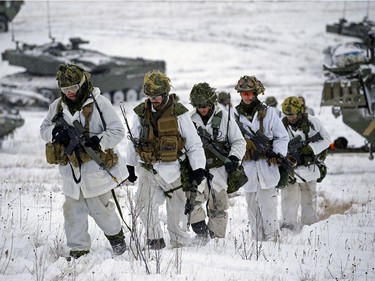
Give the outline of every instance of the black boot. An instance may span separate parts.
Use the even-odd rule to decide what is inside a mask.
[[[205,221],[204,220],[196,223],[191,224],[193,230],[197,235],[199,237],[203,238],[207,238],[208,236],[208,228]]]
[[[106,235],[106,236],[110,243],[114,253],[117,255],[121,255],[126,251],[126,247],[125,238],[122,229],[118,234],[111,236]]]
[[[147,245],[148,245],[150,249],[155,250],[159,250],[165,248],[166,246],[165,242],[163,238],[159,238],[161,239],[147,239]]]
[[[71,260],[71,258],[77,259],[84,255],[88,254],[89,252],[89,250],[73,250],[71,251],[70,251],[69,255],[71,256],[66,259],[69,261]]]

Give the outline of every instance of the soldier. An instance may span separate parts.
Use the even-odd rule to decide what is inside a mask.
[[[302,96],[300,96],[298,97],[302,105],[303,111],[309,114],[310,115],[314,116],[315,114],[314,115],[314,110],[306,105],[305,100],[306,99]]]
[[[235,107],[239,125],[247,143],[246,153],[242,164],[249,180],[244,186],[245,194],[248,207],[248,214],[253,237],[257,240],[269,240],[274,239],[278,229],[277,218],[277,192],[275,188],[280,179],[280,175],[276,158],[270,157],[271,153],[268,154],[261,152],[252,139],[258,130],[268,138],[267,143],[273,152],[285,156],[287,152],[288,135],[280,119],[275,112],[266,105],[259,101],[258,95],[264,94],[265,89],[261,82],[254,76],[246,76],[240,78],[235,88],[240,93],[242,101]]]
[[[230,96],[230,94],[226,92],[223,91],[218,94],[218,102],[224,109],[228,111],[228,108],[231,107],[232,107]]]
[[[270,96],[266,98],[265,103],[267,105],[273,109],[276,113],[278,116],[279,117],[281,118],[282,114],[281,109],[280,111],[277,107],[278,103],[277,99],[273,96]]]
[[[245,153],[246,147],[246,143],[234,119],[228,118],[228,113],[217,104],[217,96],[214,89],[208,83],[200,83],[193,86],[190,95],[190,99],[191,103],[195,108],[191,115],[194,123],[202,139],[203,144],[208,143],[221,153],[223,157],[230,160],[224,164],[223,160],[218,158],[212,151],[204,146],[206,157],[206,166],[207,170],[213,177],[212,181],[208,180],[200,186],[195,206],[191,214],[191,225],[194,232],[199,236],[205,238],[209,232],[211,238],[224,238],[225,236],[228,219],[227,209],[229,200],[227,192],[227,187],[228,173],[233,172],[239,164]],[[205,220],[206,214],[202,207],[202,203],[207,201],[208,207],[208,229]]]
[[[316,182],[321,176],[317,161],[318,155],[327,149],[330,144],[330,136],[317,117],[304,113],[303,109],[303,105],[298,97],[291,96],[285,99],[282,105],[282,112],[286,115],[282,120],[292,142],[295,137],[300,136],[303,144],[296,155],[290,155],[296,159],[297,165],[296,171],[303,179],[297,178],[295,183],[291,183],[281,190],[282,223],[281,228],[286,228],[292,230],[299,230],[299,225],[297,219],[299,206],[301,206],[301,225],[310,225],[318,221],[316,210],[317,199]],[[307,141],[312,138],[316,141]]]
[[[199,185],[204,178],[205,157],[200,138],[197,133],[186,107],[176,101],[176,94],[169,94],[171,88],[170,79],[162,72],[156,70],[146,73],[144,80],[144,92],[149,98],[134,108],[136,116],[133,121],[132,134],[140,142],[128,145],[128,165],[135,166],[139,164],[139,185],[137,193],[137,202],[140,209],[140,217],[146,227],[147,245],[152,249],[160,249],[166,247],[160,223],[159,214],[159,207],[166,198],[167,214],[167,226],[170,236],[171,246],[179,246],[189,244],[191,239],[186,230],[180,224],[181,218],[185,218],[184,209],[186,198],[182,188],[181,171],[181,164],[187,157],[191,167],[190,182],[194,181]]]
[[[125,167],[125,163],[115,147],[123,138],[125,133],[122,123],[112,105],[107,98],[101,96],[99,88],[93,87],[89,79],[91,74],[76,65],[60,65],[56,76],[61,92],[61,97],[55,100],[49,107],[47,116],[41,124],[40,131],[43,140],[47,142],[47,160],[52,164],[59,164],[59,169],[63,182],[63,192],[65,196],[65,202],[63,206],[64,220],[64,226],[71,257],[76,258],[89,253],[91,242],[88,232],[88,214],[92,217],[108,239],[116,255],[121,255],[126,249],[121,223],[115,211],[115,204],[110,200],[111,190],[119,184],[113,180],[113,176],[119,181],[125,180],[128,175]],[[84,146],[93,149],[110,171],[111,175],[100,167],[86,152],[80,143],[73,147],[71,136],[68,131],[76,120],[85,128],[83,134],[86,140]],[[64,118],[68,127],[64,127],[59,123],[55,123],[56,117]],[[74,148],[73,152],[67,154],[68,148]]]

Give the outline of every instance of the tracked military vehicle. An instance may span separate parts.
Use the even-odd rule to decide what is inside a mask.
[[[14,109],[11,109],[2,105],[0,105],[0,147],[1,149],[2,142],[7,136],[13,133],[16,129],[20,127],[24,124],[24,120],[19,113],[19,111]]]
[[[18,13],[19,12],[24,1],[0,1],[0,32],[7,32],[9,28],[9,22],[11,22]]]
[[[321,104],[323,106],[332,106],[332,113],[337,117],[341,115],[344,123],[364,137],[367,141],[371,159],[373,158],[372,154],[372,150],[375,146],[375,58],[374,54],[375,42],[375,31],[371,30],[367,35],[364,42],[357,42],[352,45],[348,44],[339,52],[337,47],[332,54],[332,59],[333,65],[327,66],[323,66],[327,79],[324,83]],[[361,36],[354,36],[359,38]]]
[[[107,96],[111,100],[113,104],[117,104],[123,101],[133,101],[141,98],[143,81],[146,72],[156,69],[165,72],[165,62],[157,60],[148,60],[140,58],[129,58],[109,56],[95,50],[85,49],[80,47],[81,44],[87,44],[90,42],[77,38],[70,38],[70,44],[63,44],[55,41],[42,45],[16,44],[16,48],[5,50],[2,54],[2,59],[11,65],[23,67],[27,70],[21,73],[6,76],[0,79],[0,93],[2,93],[10,104],[21,106],[47,106],[55,99],[60,96],[60,91],[57,86],[55,75],[60,64],[73,63],[81,66],[86,70],[91,73],[91,80],[93,84],[101,89],[103,95]]]
[[[326,25],[326,31],[330,33],[334,33],[346,36],[355,37],[365,41],[368,39],[368,34],[374,27],[375,29],[375,22],[370,20],[366,17],[364,17],[364,18],[361,22],[355,23],[357,22],[348,22],[345,18],[339,19],[339,23],[330,24]]]

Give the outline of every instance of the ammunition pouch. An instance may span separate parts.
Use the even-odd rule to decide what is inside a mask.
[[[176,160],[177,160],[178,152],[178,141],[177,136],[162,136],[160,140],[160,144],[159,148],[160,154],[160,158],[162,162],[172,162]]]
[[[65,153],[65,146],[56,142],[52,143],[46,143],[46,145],[45,150],[47,163],[52,164],[57,164],[66,165],[68,162],[68,158],[66,154]]]
[[[52,143],[46,143],[46,155],[47,163],[51,164],[55,164],[66,165],[69,161],[75,167],[79,167],[79,163],[85,163],[92,160],[90,156],[86,152],[82,151],[76,151],[78,150],[73,151],[72,155],[66,155],[65,150],[65,146],[56,142]],[[107,168],[109,169],[118,164],[118,155],[111,149],[107,149],[105,152],[98,150],[95,151],[98,155],[101,160],[105,163]],[[78,158],[77,156],[78,153]]]
[[[140,151],[139,154],[140,158],[146,163],[154,163],[156,161],[156,157],[155,157],[154,153],[153,153],[149,151]]]
[[[100,150],[96,150],[95,153],[97,153],[99,157],[105,164],[108,169],[112,168],[114,166],[118,163],[118,154],[114,153],[113,149],[108,149],[104,152]],[[86,152],[82,151],[76,151],[76,150],[69,156],[67,156],[69,160],[74,167],[79,167],[80,163],[85,163],[91,161],[92,159]]]
[[[243,160],[248,161],[252,160],[254,154],[256,150],[256,147],[252,140],[248,139],[244,139],[246,140],[246,150],[245,155],[243,159]]]
[[[228,174],[227,185],[227,193],[229,194],[238,191],[240,187],[242,187],[248,180],[248,179],[244,171],[244,169],[242,165],[240,165],[232,172]]]

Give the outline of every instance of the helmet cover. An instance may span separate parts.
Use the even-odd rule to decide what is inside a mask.
[[[68,64],[64,65],[60,65],[56,74],[56,80],[58,81],[58,85],[60,88],[63,87],[68,87],[73,85],[80,84],[84,76],[85,76],[87,81],[90,78],[91,74],[83,69],[83,68],[77,65],[71,64]]]
[[[170,92],[171,87],[170,80],[165,74],[158,70],[154,70],[149,72],[148,71],[145,75],[144,80],[144,93],[148,96],[157,96],[167,94]]]
[[[264,94],[265,89],[262,83],[254,76],[250,76],[244,75],[246,76],[241,77],[238,82],[235,88],[237,91],[238,92],[253,92],[257,94]]]
[[[287,97],[283,102],[281,106],[282,108],[283,113],[287,115],[297,114],[300,112],[302,112],[302,109],[303,105],[299,98],[294,96],[290,96],[292,97]]]
[[[190,98],[191,104],[195,107],[201,105],[214,105],[217,99],[216,89],[211,87],[208,83],[204,82],[203,83],[199,83],[194,85],[190,93]]]

